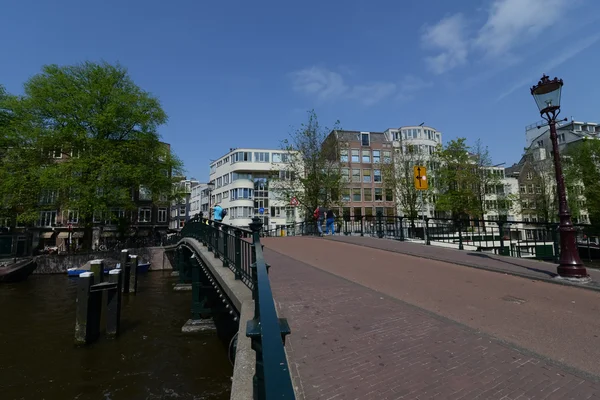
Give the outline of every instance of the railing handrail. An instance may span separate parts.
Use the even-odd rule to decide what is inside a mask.
[[[253,243],[255,247],[256,257],[256,285],[257,301],[259,305],[259,319],[261,327],[261,334],[262,354],[264,369],[265,391],[265,399],[278,398],[285,398],[290,399],[294,398],[294,391],[288,364],[281,335],[281,328],[274,301],[266,264],[259,235],[257,234],[253,236]],[[268,363],[263,361],[268,359]]]

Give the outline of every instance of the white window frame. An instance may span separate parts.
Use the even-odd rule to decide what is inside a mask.
[[[139,207],[138,210],[138,222],[141,222],[145,223],[153,221],[152,220],[152,208],[150,207]],[[147,215],[144,214],[148,213],[149,218],[148,219],[144,218],[142,218],[142,216],[146,217]]]
[[[167,221],[167,208],[163,207],[159,207],[161,208],[158,208],[157,222],[160,223],[166,223]]]

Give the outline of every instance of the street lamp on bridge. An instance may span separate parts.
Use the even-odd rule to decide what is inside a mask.
[[[214,181],[211,181],[207,183],[207,189],[209,201],[208,218],[208,219],[212,219],[212,216],[213,214],[211,210],[212,208],[212,193],[215,187],[215,185]]]
[[[560,112],[560,108],[561,92],[563,84],[562,80],[555,77],[552,81],[544,74],[536,86],[531,87],[531,93],[535,100],[543,119],[547,121],[550,128],[550,137],[552,142],[553,156],[557,186],[557,190],[559,205],[559,213],[560,225],[559,229],[560,237],[560,260],[557,269],[558,275],[565,278],[577,279],[588,278],[586,269],[580,259],[576,239],[576,231],[572,223],[571,216],[568,205],[567,200],[566,190],[559,151],[558,140],[556,129],[556,118]]]

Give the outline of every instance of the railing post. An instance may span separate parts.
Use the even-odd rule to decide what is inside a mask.
[[[207,250],[210,252],[214,251],[213,250],[213,245],[214,233],[213,231],[214,227],[214,223],[212,220],[208,220],[207,231],[206,238],[207,236]]]
[[[426,245],[431,245],[429,230],[429,219],[431,219],[427,216],[424,217],[425,222],[425,226],[424,227],[425,231]]]
[[[460,217],[457,221],[458,225],[459,241],[459,250],[464,250],[462,234],[462,220]]]
[[[364,235],[364,219],[362,215],[360,217],[360,236],[363,237]]]
[[[220,226],[222,226],[218,223],[214,222],[213,224],[214,228],[214,243],[213,254],[215,258],[219,258],[220,257],[219,252],[219,244]]]
[[[257,273],[257,268],[256,261],[257,263],[256,246],[260,244],[260,231],[262,227],[262,223],[258,217],[254,217],[251,224],[249,226],[252,232],[251,259],[252,262],[251,267],[251,274],[253,285],[252,295],[255,302],[255,318],[259,318],[259,305],[257,299],[258,298],[257,294],[258,288],[257,282],[258,278]]]
[[[404,217],[399,217],[399,221],[400,225],[399,229],[400,231],[400,241],[404,241],[405,239],[403,227],[403,221]]]
[[[228,242],[229,236],[228,232],[229,228],[227,225],[222,225],[223,239],[223,257],[222,259],[223,267],[229,267],[229,255]]]
[[[559,239],[559,224],[554,223],[556,224],[552,224],[553,226],[552,235],[553,237],[555,262],[558,263],[559,261],[560,254]]]
[[[241,232],[239,229],[235,229],[235,236],[234,241],[235,251],[234,274],[236,280],[240,280],[242,276],[241,277],[242,263],[242,256],[241,252],[242,242]]]
[[[383,226],[383,212],[381,211],[377,211],[376,215],[377,221],[377,235],[379,238],[383,238],[384,237]]]
[[[498,221],[500,240],[500,255],[504,255],[505,250],[503,249],[505,248],[504,243],[504,221]],[[493,233],[492,235],[492,240],[493,238]]]

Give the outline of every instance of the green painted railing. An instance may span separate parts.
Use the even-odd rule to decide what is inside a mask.
[[[201,215],[187,222],[180,233],[170,238],[167,245],[176,245],[184,238],[192,238],[201,242],[233,272],[236,279],[240,279],[251,290],[254,303],[254,319],[247,321],[246,336],[251,339],[252,347],[256,354],[256,370],[253,382],[253,398],[257,400],[286,399],[295,399],[290,372],[284,348],[286,336],[290,334],[290,329],[286,319],[278,318],[275,306],[268,273],[269,265],[264,261],[263,248],[260,242],[262,223],[259,218],[255,217],[248,230],[205,219]]]

